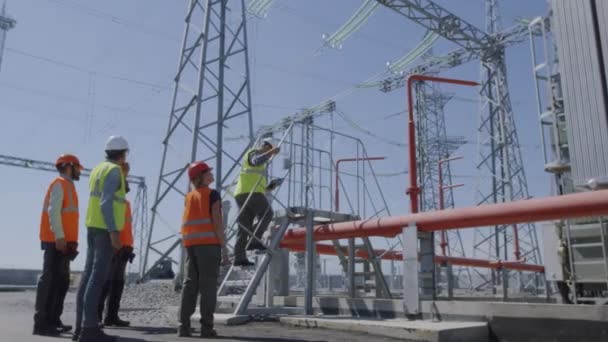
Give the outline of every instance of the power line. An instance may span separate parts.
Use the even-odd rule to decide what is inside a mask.
[[[81,13],[107,21],[112,23],[156,37],[158,37],[175,42],[179,42],[178,38],[167,32],[162,31],[139,24],[100,10],[71,1],[61,0],[47,0],[48,2],[52,2]]]
[[[59,94],[54,93],[44,90],[12,84],[5,82],[0,82],[0,87],[3,87],[25,92],[27,92],[38,95],[53,98],[60,101],[78,103],[78,104],[89,105],[89,101]],[[160,119],[161,117],[157,115],[151,113],[139,111],[133,108],[117,107],[113,105],[101,103],[97,103],[96,105],[110,111],[127,113],[132,114],[136,114],[143,115],[150,119],[152,118],[156,118]]]
[[[110,79],[120,81],[145,87],[154,90],[158,92],[170,88],[168,86],[133,79],[122,76],[110,74],[105,72],[89,69],[79,66],[60,61],[46,57],[37,55],[31,53],[16,49],[12,48],[6,48],[6,51],[23,56],[42,61],[56,65],[73,70],[85,73],[92,73],[98,76],[104,77]]]

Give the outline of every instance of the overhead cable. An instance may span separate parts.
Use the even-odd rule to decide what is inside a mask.
[[[330,35],[323,34],[323,38],[325,42],[325,46],[336,49],[342,48],[343,42],[351,35],[362,27],[362,26],[374,12],[380,3],[374,0],[365,0],[358,10],[334,33]]]

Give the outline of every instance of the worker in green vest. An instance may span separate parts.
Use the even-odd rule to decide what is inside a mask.
[[[259,241],[273,218],[273,210],[268,202],[265,194],[267,190],[267,166],[269,161],[272,157],[280,152],[280,148],[273,146],[272,140],[268,138],[262,140],[258,148],[253,148],[246,152],[243,158],[242,166],[234,194],[240,213],[237,220],[239,227],[237,235],[237,240],[235,245],[233,266],[253,266],[254,264],[246,258],[246,250],[264,250],[265,246]],[[258,219],[256,225],[254,225],[254,219]],[[253,234],[257,239],[251,238]]]
[[[106,335],[99,326],[98,305],[103,287],[108,277],[113,256],[121,247],[119,234],[125,225],[126,202],[126,187],[125,178],[122,173],[121,167],[126,161],[129,148],[127,141],[122,136],[111,136],[105,145],[106,160],[95,167],[91,172],[89,185],[90,194],[85,223],[87,228],[87,253],[85,265],[77,295],[77,308],[76,327],[74,333],[73,340],[83,342],[108,342],[115,341],[114,337]]]

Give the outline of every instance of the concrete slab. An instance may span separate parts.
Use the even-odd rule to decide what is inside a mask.
[[[279,319],[281,323],[297,327],[318,328],[324,328],[345,331],[365,332],[369,334],[374,335],[393,338],[405,341],[420,342],[489,342],[489,334],[487,323],[483,322],[442,322],[420,321],[409,321],[405,319],[374,320],[366,319],[354,319],[350,317],[336,317],[332,318],[324,317],[309,317],[303,316],[295,317],[292,316],[288,317],[282,317]]]

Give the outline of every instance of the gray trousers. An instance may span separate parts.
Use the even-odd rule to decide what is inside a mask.
[[[201,318],[200,322],[203,329],[209,329],[213,328],[214,316],[217,300],[217,284],[220,270],[221,256],[221,250],[219,245],[199,245],[186,247],[186,274],[183,284],[179,314],[179,326],[185,328],[190,327],[190,319],[196,308],[197,297],[200,292],[200,308]]]
[[[273,211],[264,193],[253,193],[247,203],[245,203],[249,194],[239,194],[235,198],[240,211],[240,214],[237,220],[239,227],[237,235],[237,240],[235,245],[234,256],[235,261],[246,259],[246,248],[251,238],[250,234],[246,231],[255,232],[255,236],[260,240],[273,218]],[[251,242],[251,246],[255,246],[259,243],[255,240]],[[258,220],[254,226],[254,219]]]
[[[76,308],[76,319],[75,330],[84,327],[97,327],[99,323],[98,310],[99,299],[101,295],[103,287],[108,277],[112,260],[114,253],[112,246],[109,232],[105,229],[87,228],[87,253],[84,271],[81,276],[81,282],[77,293]]]

